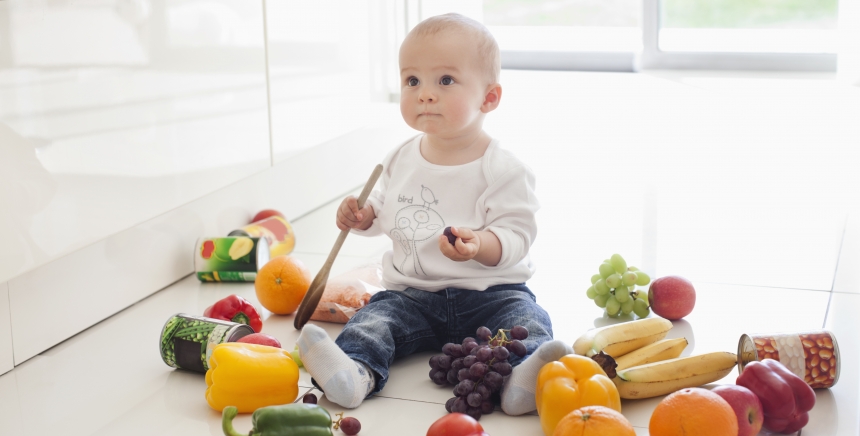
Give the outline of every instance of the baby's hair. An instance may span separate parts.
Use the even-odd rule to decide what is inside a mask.
[[[478,21],[456,13],[450,13],[442,15],[434,16],[422,21],[412,29],[408,36],[431,36],[445,30],[457,30],[465,32],[473,36],[486,73],[491,83],[497,82],[500,74],[500,52],[499,47],[495,39],[488,29]]]

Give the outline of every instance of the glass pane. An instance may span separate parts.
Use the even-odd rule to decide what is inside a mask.
[[[667,51],[710,52],[835,53],[837,45],[838,0],[661,0],[661,28],[659,38],[660,49]]]
[[[835,29],[837,25],[838,0],[662,0],[662,28],[750,28]]]
[[[484,22],[496,37],[502,50],[543,51],[613,51],[636,52],[641,46],[642,0],[483,0]]]
[[[641,23],[641,13],[642,5],[641,0],[575,0],[559,1],[545,0],[541,1],[531,0],[483,0],[484,23],[489,26],[589,26],[612,27],[639,27]]]

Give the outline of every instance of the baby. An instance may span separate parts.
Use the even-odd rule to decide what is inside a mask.
[[[374,191],[360,210],[353,195],[344,199],[337,212],[337,227],[367,236],[386,234],[393,240],[393,249],[383,256],[383,283],[387,290],[378,293],[346,324],[335,342],[320,328],[308,323],[297,341],[305,367],[329,400],[349,409],[359,406],[363,399],[382,390],[389,377],[389,367],[396,358],[424,351],[439,351],[446,342],[460,343],[484,325],[494,332],[521,324],[530,332],[524,343],[528,353],[523,359],[511,354],[512,374],[506,378],[501,394],[502,409],[513,416],[535,410],[535,389],[537,373],[544,364],[573,352],[564,342],[552,340],[551,320],[525,283],[535,271],[527,253],[536,235],[535,212],[540,208],[534,193],[535,178],[531,170],[482,130],[484,116],[498,107],[501,99],[499,47],[484,25],[458,14],[448,14],[425,19],[408,34],[400,48],[401,113],[408,126],[424,133],[395,148],[384,160],[380,188]],[[449,226],[456,240],[451,244],[442,231]]]

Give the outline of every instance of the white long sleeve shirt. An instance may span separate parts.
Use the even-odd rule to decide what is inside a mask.
[[[384,169],[380,181],[380,190],[373,190],[367,201],[373,208],[376,217],[367,231],[351,230],[357,234],[373,236],[383,233],[392,239],[394,248],[383,256],[383,285],[389,290],[403,290],[409,287],[430,291],[437,291],[449,287],[477,290],[483,290],[493,285],[523,283],[533,275],[535,269],[527,253],[537,234],[535,214],[540,206],[534,193],[535,177],[531,170],[509,152],[500,148],[497,140],[493,139],[482,158],[462,165],[444,166],[430,163],[420,154],[420,134],[390,152],[383,162]],[[438,246],[438,238],[448,226],[490,231],[500,239],[502,250],[501,258],[497,266],[486,266],[474,260],[456,262],[444,256]]]

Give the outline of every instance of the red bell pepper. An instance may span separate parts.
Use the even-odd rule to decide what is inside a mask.
[[[778,361],[771,359],[765,359],[760,362],[751,362],[744,367],[743,371],[737,379],[736,384],[747,388],[757,395],[761,401],[764,415],[763,426],[772,431],[785,434],[791,434],[796,432],[806,425],[808,421],[808,411],[812,409],[816,400],[815,394],[811,387],[802,379],[789,370]]]
[[[204,311],[204,316],[206,317],[246,324],[253,329],[255,333],[259,333],[262,328],[262,321],[260,316],[254,306],[247,300],[240,296],[233,294],[218,301]]]

